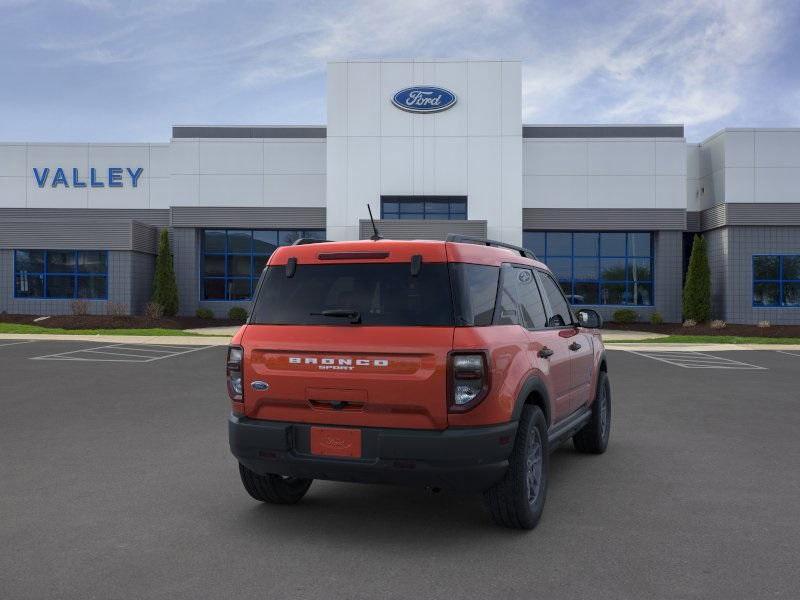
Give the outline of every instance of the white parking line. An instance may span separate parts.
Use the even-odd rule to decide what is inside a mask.
[[[13,341],[5,343],[0,343],[0,347],[12,346],[17,345],[23,344],[27,344],[35,342],[37,340],[24,340],[22,341]]]
[[[689,369],[717,369],[740,370],[767,370],[765,367],[712,355],[702,352],[648,352],[629,350],[625,351],[641,356],[676,366]]]
[[[777,350],[776,352],[787,355],[793,356],[800,357],[800,353],[797,353],[786,351]]]
[[[195,347],[179,346],[160,346],[153,349],[150,344],[146,347],[132,344],[108,344],[104,345],[30,358],[34,360],[57,360],[70,361],[147,363],[174,357],[214,347],[215,346],[199,346]],[[118,358],[104,358],[106,357],[120,357]]]

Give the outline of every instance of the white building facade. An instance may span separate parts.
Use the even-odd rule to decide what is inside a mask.
[[[596,307],[607,317],[620,308],[633,308],[642,320],[657,312],[667,321],[681,320],[681,290],[692,235],[705,234],[712,264],[714,316],[732,322],[800,323],[800,129],[725,129],[702,143],[686,143],[682,125],[579,126],[522,124],[521,113],[521,64],[517,61],[414,60],[336,61],[328,64],[327,126],[175,126],[169,144],[66,144],[0,143],[0,312],[42,314],[69,313],[72,299],[86,299],[92,312],[140,312],[150,298],[157,233],[167,227],[171,233],[182,315],[207,307],[221,317],[233,306],[247,306],[263,263],[274,247],[304,237],[351,239],[369,237],[368,204],[386,238],[439,238],[456,233],[528,245],[552,267],[573,303]]]

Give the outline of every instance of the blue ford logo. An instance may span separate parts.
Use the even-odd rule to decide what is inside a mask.
[[[457,100],[456,95],[452,92],[442,88],[431,86],[415,86],[403,89],[395,93],[392,99],[392,103],[397,107],[406,111],[420,113],[430,113],[443,111],[453,106]]]

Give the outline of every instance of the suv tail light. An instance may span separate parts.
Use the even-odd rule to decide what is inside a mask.
[[[448,399],[450,412],[464,412],[472,409],[486,397],[489,389],[489,373],[487,364],[486,353],[482,351],[476,352],[454,352],[449,354],[448,367]]]
[[[229,346],[227,356],[226,372],[228,393],[231,399],[235,402],[243,402],[243,379],[242,370],[243,348],[240,346]]]

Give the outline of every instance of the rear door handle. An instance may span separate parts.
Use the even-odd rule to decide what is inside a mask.
[[[573,342],[568,346],[569,350],[574,351],[580,350],[581,346],[582,345],[577,342]]]
[[[537,353],[539,357],[544,358],[548,358],[554,354],[554,351],[545,346],[540,349]]]

